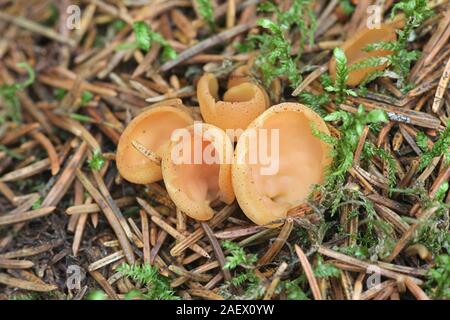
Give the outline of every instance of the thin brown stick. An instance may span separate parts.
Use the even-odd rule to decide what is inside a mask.
[[[32,137],[36,140],[44,147],[47,152],[50,162],[52,175],[56,175],[59,172],[60,168],[59,160],[58,155],[52,143],[46,136],[39,132],[35,131],[31,133]]]
[[[150,250],[151,252],[150,241],[149,224],[148,220],[147,215],[144,210],[140,210],[141,223],[142,233],[142,239],[144,247],[143,252],[143,257],[144,263],[146,263],[150,264]]]
[[[104,213],[109,223],[114,231],[125,254],[126,259],[129,264],[134,264],[135,260],[134,254],[131,245],[128,240],[120,223],[114,213],[100,193],[93,185],[89,180],[85,174],[79,169],[77,169],[76,174],[78,178],[85,188],[97,203]]]
[[[190,235],[186,239],[182,241],[172,248],[170,252],[172,256],[178,256],[191,245],[195,243],[201,239],[204,235],[204,231],[202,228],[198,228]],[[222,222],[227,218],[234,212],[237,207],[237,203],[232,204],[227,206],[215,215],[208,223],[211,228],[213,228]]]
[[[48,292],[56,290],[58,287],[54,285],[36,283],[34,282],[24,280],[9,276],[9,275],[4,273],[0,273],[0,283],[15,288],[19,288],[25,290],[40,292]]]
[[[419,300],[430,300],[430,299],[426,293],[410,278],[408,277],[405,278],[405,283],[410,292]]]
[[[284,225],[280,232],[280,233],[273,243],[272,245],[266,252],[258,261],[258,265],[263,265],[268,263],[272,261],[277,254],[279,253],[283,246],[286,242],[292,230],[293,226],[293,219],[291,218],[287,218]]]
[[[397,280],[399,279],[403,279],[404,275],[383,268],[379,265],[374,265],[364,261],[349,256],[321,246],[318,247],[318,252],[324,255],[344,262],[351,265],[358,267],[358,270],[364,271],[367,273],[372,273],[374,269],[380,274],[389,278]],[[415,283],[420,284],[424,283],[419,279],[410,277]]]
[[[289,265],[285,262],[283,262],[278,268],[274,275],[274,277],[272,281],[267,289],[265,294],[263,298],[263,300],[270,300],[272,297],[276,289],[280,282],[280,278],[281,276],[287,268],[288,266]]]
[[[7,269],[28,269],[34,266],[34,262],[27,260],[21,260],[2,258],[0,256],[0,268]]]
[[[0,19],[14,24],[20,27],[28,30],[32,32],[37,33],[48,38],[67,45],[74,46],[75,44],[74,40],[66,37],[56,32],[52,29],[41,25],[25,18],[16,16],[12,16],[5,12],[0,12]]]
[[[2,254],[0,254],[0,259],[3,258],[13,259],[16,258],[27,257],[37,255],[44,252],[49,251],[49,250],[61,245],[63,243],[60,239],[58,241],[47,243],[33,247],[29,247],[20,249],[18,250],[12,251]]]
[[[67,191],[71,185],[75,178],[75,171],[81,164],[84,159],[87,146],[85,143],[82,143],[64,168],[56,183],[55,184],[44,199],[41,206],[49,206],[56,205],[60,201]]]
[[[231,274],[229,269],[225,268],[224,269],[225,263],[226,263],[224,254],[222,249],[210,226],[206,223],[202,221],[201,225],[211,244],[213,248],[215,256],[219,263],[221,267],[222,272],[226,281],[230,281],[232,278]]]
[[[301,248],[297,245],[295,245],[295,250],[305,273],[307,279],[309,283],[313,296],[315,300],[322,300],[322,297],[317,280],[314,275],[312,268],[308,260],[308,259]]]
[[[157,216],[151,216],[151,220],[156,224],[159,226],[170,235],[179,241],[183,241],[187,238],[186,237],[180,233],[174,228],[165,222],[164,220]],[[201,247],[197,244],[192,244],[190,247],[193,251],[198,253],[207,258],[209,258],[210,257],[208,253]]]
[[[0,226],[8,225],[13,224],[24,222],[42,217],[46,216],[53,212],[56,208],[57,207],[44,207],[38,209],[21,213],[12,215],[11,214],[0,216]]]
[[[108,296],[112,299],[116,300],[120,300],[119,296],[117,294],[113,288],[103,276],[100,272],[96,271],[90,271],[89,273],[94,279],[104,290]]]
[[[247,31],[253,27],[253,24],[246,23],[236,26],[230,29],[226,30],[207,39],[202,41],[179,54],[177,58],[169,61],[163,64],[160,69],[161,72],[166,72],[188,59],[208,49],[226,41],[234,37],[239,34],[243,33]]]

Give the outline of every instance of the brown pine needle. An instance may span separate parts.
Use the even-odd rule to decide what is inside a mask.
[[[317,280],[314,275],[312,268],[308,260],[308,259],[301,248],[297,245],[295,245],[295,250],[304,271],[312,292],[313,296],[315,300],[322,300],[322,295],[318,285]]]
[[[133,147],[148,159],[154,162],[158,165],[162,164],[161,163],[161,157],[160,157],[154,152],[148,149],[143,145],[139,142],[135,140],[132,140],[131,143]]]
[[[46,216],[52,213],[56,208],[57,207],[43,207],[45,208],[41,208],[34,210],[21,213],[12,215],[13,214],[9,214],[0,216],[0,226],[1,226],[20,223]]]
[[[44,284],[37,283],[20,279],[16,278],[4,273],[0,273],[0,283],[15,288],[19,288],[25,290],[40,292],[48,292],[56,290],[58,287],[54,285]]]
[[[76,174],[78,178],[85,188],[90,194],[97,203],[104,213],[107,219],[115,233],[124,252],[127,260],[129,264],[134,264],[135,260],[134,254],[131,245],[128,240],[124,231],[118,219],[112,210],[107,204],[105,200],[97,189],[93,185],[86,176],[80,169],[76,169]]]

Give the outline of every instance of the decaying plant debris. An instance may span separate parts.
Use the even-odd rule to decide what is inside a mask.
[[[450,299],[449,217],[450,137],[450,96],[448,91],[450,68],[450,6],[447,0],[360,1],[261,0],[160,0],[12,1],[0,1],[0,265],[0,299],[438,299]],[[272,105],[282,102],[301,102],[325,117],[331,136],[314,133],[334,146],[334,159],[327,181],[316,189],[308,203],[292,209],[277,229],[252,224],[235,203],[214,208],[215,216],[205,223],[193,220],[177,209],[160,181],[146,185],[131,184],[119,176],[114,158],[121,133],[132,118],[149,105],[183,103],[199,118],[196,83],[205,72],[213,73],[223,84],[233,70],[243,66],[251,68],[251,77],[268,91]],[[349,66],[345,51],[337,49],[373,18],[370,6],[381,5],[382,22],[394,25],[398,36],[393,43],[374,43],[366,50],[389,49],[389,55],[357,62],[358,67],[381,66],[358,87],[346,86],[354,66]],[[71,29],[72,11],[66,9],[73,4],[82,10],[79,28]],[[333,57],[336,70],[330,78],[328,63]],[[77,270],[86,275],[77,284]]]

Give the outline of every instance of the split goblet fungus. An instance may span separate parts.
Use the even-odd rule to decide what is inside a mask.
[[[259,115],[266,110],[270,103],[268,96],[264,89],[256,84],[246,81],[231,82],[232,86],[228,88],[223,97],[223,101],[219,100],[218,92],[219,88],[217,79],[212,73],[206,73],[200,79],[197,86],[197,95],[202,116],[205,122],[212,124],[224,130],[229,129],[245,129],[249,124],[253,120]]]
[[[247,65],[243,65],[243,66],[238,67],[232,71],[228,77],[227,84],[227,88],[230,88],[246,82],[251,82],[250,69],[251,68]]]
[[[370,57],[383,57],[392,54],[392,51],[386,50],[376,50],[368,52],[364,50],[368,45],[380,42],[386,42],[395,41],[397,37],[394,26],[391,24],[383,24],[378,28],[370,29],[364,28],[348,39],[341,47],[347,58],[349,67]],[[382,71],[388,66],[384,64],[380,66],[359,68],[350,72],[347,82],[347,85],[354,87],[362,83],[368,75],[376,71]],[[334,57],[330,60],[329,67],[329,71],[332,78],[334,80],[336,76],[336,61]]]
[[[119,172],[123,178],[133,183],[140,184],[148,184],[162,179],[161,167],[160,163],[163,150],[170,138],[173,131],[191,125],[194,121],[188,111],[184,110],[184,106],[169,106],[159,105],[141,113],[129,123],[120,138],[118,145],[116,157],[116,162]]]
[[[296,103],[281,103],[270,108],[253,121],[240,137],[237,144],[232,169],[232,181],[236,198],[241,208],[250,220],[259,225],[266,225],[270,227],[275,227],[280,224],[275,222],[286,217],[289,210],[304,203],[312,190],[312,186],[323,182],[325,168],[331,163],[330,146],[312,134],[312,125],[321,132],[329,135],[329,130],[321,117],[306,106]],[[263,160],[261,154],[269,155]],[[271,133],[278,132],[278,138]]]
[[[233,146],[229,137],[219,128],[209,124],[197,122],[193,125],[188,127],[178,135],[173,137],[164,152],[162,159],[162,172],[165,185],[169,195],[178,208],[194,219],[204,221],[211,219],[215,213],[210,204],[218,200],[230,204],[235,200],[231,179],[231,166],[233,155]]]

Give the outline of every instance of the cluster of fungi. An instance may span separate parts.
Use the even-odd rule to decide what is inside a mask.
[[[177,99],[170,104],[162,103],[145,110],[130,122],[119,141],[116,160],[120,174],[128,181],[140,184],[147,184],[163,179],[169,195],[178,208],[194,219],[202,221],[211,219],[214,214],[213,205],[222,202],[229,204],[236,198],[243,212],[257,225],[276,226],[273,222],[284,219],[290,209],[303,203],[308,196],[312,186],[322,182],[326,166],[330,163],[329,146],[313,135],[311,129],[311,122],[323,133],[329,134],[326,124],[318,115],[305,106],[297,103],[286,103],[270,106],[269,97],[262,87],[241,74],[242,70],[238,70],[230,76],[222,101],[218,95],[219,87],[217,78],[213,74],[205,73],[198,82],[197,93],[201,115],[204,122],[199,123],[202,129],[199,133],[194,130],[194,114]],[[277,141],[270,141],[266,147],[270,149],[277,142],[278,170],[273,174],[261,174],[261,162],[250,162],[248,139],[249,133],[261,129],[269,131],[276,128],[279,133]],[[180,142],[172,137],[175,130],[183,128],[192,133],[192,139],[201,139],[201,148],[215,148],[215,156],[222,157],[213,163],[205,161],[186,163],[175,163],[173,157],[174,149]],[[212,131],[223,138],[219,144],[205,134]],[[242,130],[241,136],[230,136],[225,132],[229,129]],[[227,161],[226,156],[233,153],[234,139],[237,143],[232,161]],[[255,134],[256,146],[261,147],[257,140],[263,135]]]
[[[169,195],[178,208],[192,218],[202,221],[210,220],[214,214],[212,205],[222,202],[229,204],[236,199],[245,215],[256,224],[274,228],[286,218],[290,210],[303,204],[310,194],[313,186],[323,182],[326,169],[331,164],[330,146],[312,133],[312,128],[317,128],[321,133],[330,134],[326,124],[318,114],[302,104],[287,102],[272,106],[266,90],[252,79],[249,66],[245,65],[234,70],[229,76],[222,99],[219,95],[219,81],[213,73],[206,73],[198,80],[197,91],[202,129],[199,138],[203,149],[210,147],[218,149],[216,156],[222,158],[212,162],[174,164],[173,151],[180,142],[173,138],[174,130],[185,128],[192,133],[192,140],[199,134],[194,132],[194,119],[199,117],[179,99],[159,103],[144,110],[130,122],[119,141],[116,159],[118,169],[123,178],[133,183],[142,184],[152,183],[163,179]],[[395,40],[396,34],[393,25],[383,25],[378,29],[364,29],[344,44],[342,48],[348,57],[350,66],[370,57],[381,57],[391,53],[385,50],[363,51],[371,42]],[[264,145],[266,154],[271,154],[273,143],[277,143],[277,169],[275,174],[261,174],[261,159],[251,162],[249,154],[249,139],[256,139],[255,146]],[[353,71],[349,74],[348,85],[353,86],[360,84],[368,74],[386,67],[382,65],[375,67],[365,67]],[[278,139],[264,144],[258,142],[260,128],[269,132],[275,128],[278,132]],[[217,145],[202,133],[212,129],[226,141]],[[331,59],[329,66],[331,76],[335,77],[335,60]],[[226,156],[232,152],[235,143],[233,163],[226,162]],[[226,135],[229,129],[242,131],[240,135]]]

